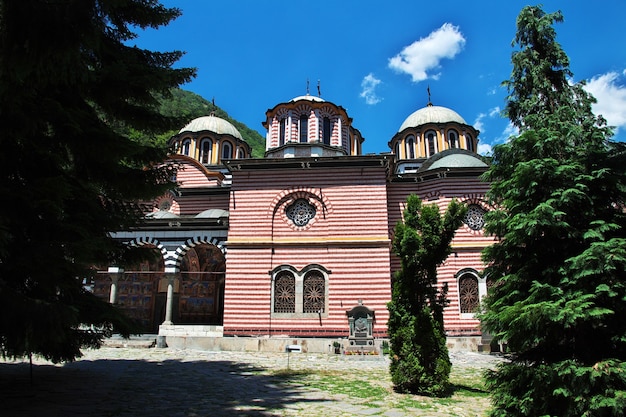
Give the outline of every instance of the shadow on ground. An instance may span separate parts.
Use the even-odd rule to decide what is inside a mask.
[[[17,416],[252,416],[284,415],[287,410],[315,407],[315,403],[328,400],[305,395],[302,388],[264,370],[244,363],[224,361],[193,361],[167,360],[160,362],[140,360],[83,360],[61,366],[34,365],[34,380],[31,386],[28,363],[0,363],[0,414],[4,417]]]

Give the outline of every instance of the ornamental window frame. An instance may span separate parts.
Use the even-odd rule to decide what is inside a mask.
[[[475,152],[474,142],[472,137],[470,134],[466,134],[465,136],[466,138],[466,142],[467,150],[473,152]]]
[[[271,277],[271,318],[307,319],[328,317],[329,297],[329,276],[331,272],[321,265],[317,264],[311,264],[298,271],[295,267],[285,264],[277,267],[269,273]],[[279,280],[287,277],[293,277],[293,287],[286,287]],[[277,304],[279,295],[286,289],[288,293],[282,296],[286,302]],[[293,290],[293,308],[291,308],[288,290]],[[307,280],[309,284],[307,289]]]
[[[212,154],[212,145],[213,143],[212,139],[206,137],[201,140],[200,145],[200,162],[203,164],[211,164]]]
[[[332,132],[333,128],[331,118],[325,115],[322,119],[322,143],[327,144],[325,145],[330,145],[331,143]]]
[[[415,136],[411,134],[406,137],[405,141],[405,145],[406,159],[415,159],[416,154],[415,151],[415,146],[416,142],[415,140]]]
[[[450,129],[448,132],[448,145],[449,149],[455,149],[460,148],[459,137],[459,136],[458,132],[454,129]]]
[[[298,125],[299,130],[298,135],[299,133],[299,142],[302,143],[307,143],[308,141],[308,133],[309,115],[305,113],[302,113],[299,117],[298,121],[299,127]]]
[[[186,156],[190,156],[191,146],[191,139],[187,138],[185,139],[183,139],[181,147],[181,154]]]
[[[424,136],[425,140],[424,141],[425,145],[426,157],[429,158],[437,153],[437,132],[433,130],[428,130]]]
[[[485,223],[484,216],[487,212],[487,210],[479,204],[475,203],[467,204],[467,211],[465,216],[463,220],[464,224],[471,230],[475,232],[479,232],[483,230]],[[470,219],[470,215],[476,211],[481,211],[480,217],[481,216],[480,220]]]
[[[279,146],[285,145],[286,141],[286,131],[287,119],[284,117],[279,120]]]
[[[487,294],[487,281],[486,277],[480,275],[475,269],[470,268],[466,268],[457,272],[455,276],[458,292],[458,311],[461,319],[475,319],[480,307],[482,300]],[[463,287],[463,282],[472,281],[472,285],[475,285],[475,293],[476,298],[472,305],[466,305],[471,294],[474,290],[469,288]]]
[[[233,153],[233,145],[228,141],[224,141],[222,142],[221,153],[221,161],[225,160],[232,159]]]
[[[305,228],[311,224],[317,215],[317,208],[315,204],[311,203],[308,198],[300,197],[285,205],[285,215],[292,225],[298,228]],[[305,209],[307,213],[300,213]],[[294,213],[297,209],[298,213]]]

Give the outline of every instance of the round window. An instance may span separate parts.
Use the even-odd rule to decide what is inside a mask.
[[[286,214],[289,219],[297,226],[301,227],[307,225],[311,219],[313,219],[316,213],[316,208],[305,199],[298,199],[292,204],[286,208]]]
[[[484,216],[485,210],[477,204],[468,205],[468,209],[464,221],[470,228],[477,231],[482,229],[484,225]]]

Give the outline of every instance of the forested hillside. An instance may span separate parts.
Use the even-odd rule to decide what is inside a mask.
[[[208,115],[212,112],[217,116],[226,120],[233,124],[241,134],[243,138],[252,148],[252,156],[256,158],[263,157],[265,150],[265,139],[255,130],[248,127],[242,123],[233,119],[223,110],[202,97],[192,92],[180,89],[173,89],[171,98],[162,98],[160,111],[163,115],[170,116],[174,116],[179,118],[184,121],[180,128],[193,119],[199,117]],[[178,132],[178,130],[172,130],[161,135],[160,139],[167,141],[170,137]]]

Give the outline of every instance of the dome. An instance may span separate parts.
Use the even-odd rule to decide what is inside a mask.
[[[314,101],[319,102],[324,102],[325,100],[320,97],[312,96],[308,94],[307,95],[301,96],[296,97],[288,101],[290,102],[294,102],[302,100]]]
[[[166,211],[158,210],[160,211],[156,211],[149,213],[145,216],[146,218],[157,219],[172,219],[181,217],[173,213]]]
[[[462,124],[467,124],[463,118],[457,113],[449,108],[438,106],[428,105],[428,106],[420,109],[408,116],[399,129],[400,132],[409,127],[415,127],[430,123],[443,123],[454,122]]]
[[[179,133],[188,132],[210,131],[219,134],[227,134],[242,140],[243,139],[239,131],[229,122],[216,116],[210,115],[197,118],[193,120],[180,130]]]
[[[487,168],[488,166],[479,156],[463,149],[450,149],[439,153],[434,156],[428,161],[421,166],[421,171],[433,170],[442,168],[446,169],[455,168]]]
[[[229,212],[225,210],[219,209],[209,209],[200,213],[195,216],[196,218],[217,219],[225,217],[229,217]]]

